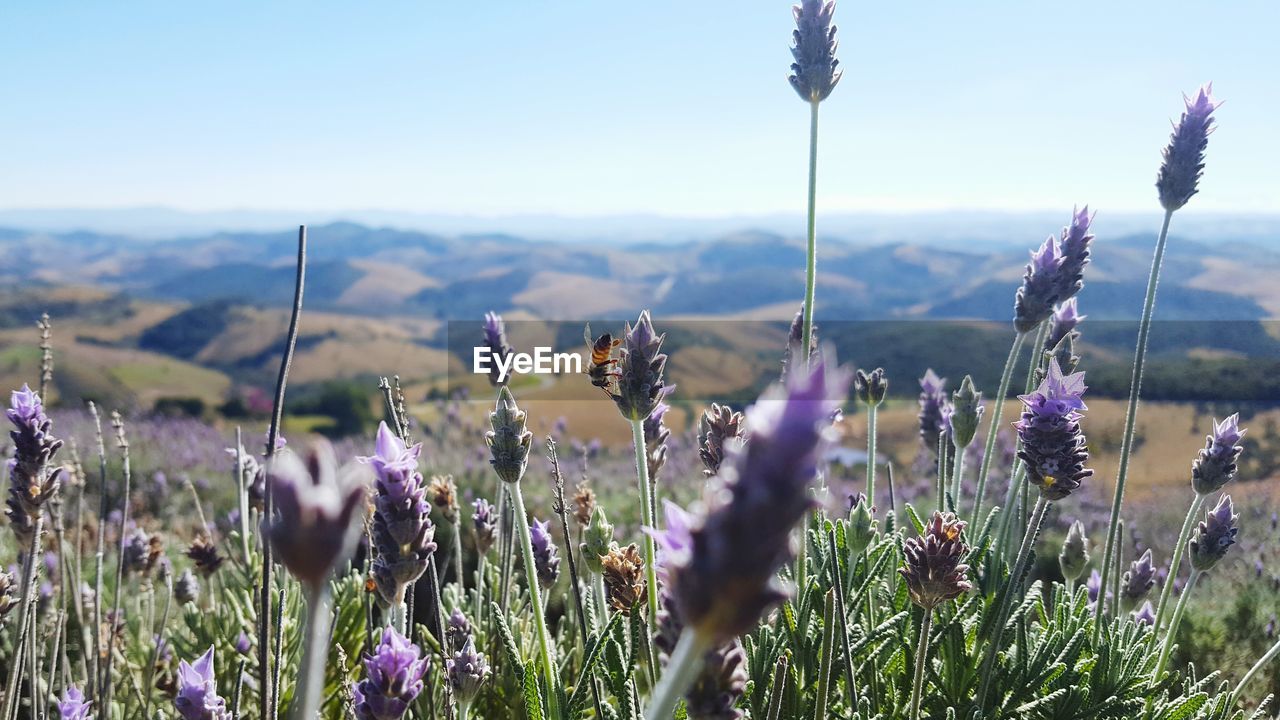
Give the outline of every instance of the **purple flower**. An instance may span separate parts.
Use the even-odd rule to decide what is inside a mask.
[[[242,630],[238,635],[234,646],[237,653],[243,656],[249,656],[251,648],[251,641],[248,635]]]
[[[1063,229],[1059,243],[1061,259],[1058,276],[1058,303],[1064,303],[1073,298],[1083,286],[1083,276],[1085,267],[1090,261],[1090,245],[1094,237],[1089,231],[1093,218],[1086,205],[1083,209],[1073,210],[1071,225]]]
[[[352,687],[355,715],[360,720],[400,720],[423,689],[423,677],[428,669],[429,659],[421,654],[420,649],[393,628],[387,627],[384,631],[380,642],[371,655],[367,655],[364,661],[366,678]]]
[[[741,442],[745,427],[745,417],[742,413],[733,411],[730,407],[712,403],[711,407],[705,410],[700,419],[698,436],[699,456],[704,466],[704,475],[708,477],[715,475],[718,471],[728,448]]]
[[[1049,329],[1043,349],[1047,352],[1054,352],[1062,341],[1070,335],[1073,339],[1078,336],[1077,327],[1087,316],[1078,312],[1077,298],[1073,297],[1059,305],[1051,317]]]
[[[173,591],[175,600],[182,604],[194,602],[198,599],[200,591],[200,583],[190,568],[185,568],[175,581]]]
[[[1123,610],[1133,610],[1149,593],[1155,584],[1156,570],[1153,565],[1152,551],[1148,548],[1138,559],[1133,561],[1128,569],[1121,578],[1120,601]]]
[[[34,534],[34,523],[42,505],[55,494],[61,481],[62,468],[50,469],[54,457],[63,444],[62,440],[55,438],[51,432],[52,423],[46,415],[39,395],[24,384],[20,390],[12,392],[10,406],[5,413],[14,428],[10,433],[14,456],[8,463],[10,482],[6,513],[22,546],[30,545]]]
[[[558,555],[558,550],[551,537],[549,521],[540,521],[534,518],[530,530],[530,535],[537,577],[542,585],[546,588],[552,587],[558,578],[560,559]]]
[[[1031,258],[1024,275],[1023,283],[1016,293],[1014,326],[1019,333],[1029,333],[1051,315],[1060,297],[1060,272],[1063,261],[1056,238],[1050,235],[1038,250],[1031,253]]]
[[[490,451],[490,463],[501,480],[512,483],[519,482],[526,470],[532,442],[532,434],[527,428],[527,415],[517,405],[513,396],[505,386],[499,392],[494,411],[490,413],[491,430],[486,433],[485,439]]]
[[[497,512],[493,505],[483,498],[477,498],[473,503],[473,525],[476,535],[477,550],[480,555],[486,554],[493,544],[495,540],[498,522]]]
[[[1212,98],[1212,82],[1200,88],[1195,98],[1184,97],[1185,109],[1179,122],[1175,124],[1169,143],[1163,152],[1163,162],[1159,171],[1156,185],[1161,205],[1171,213],[1181,208],[1198,192],[1198,183],[1204,169],[1204,154],[1213,125],[1212,113],[1222,104]]]
[[[707,508],[701,522],[688,530],[688,541],[681,537],[681,529],[667,526],[663,561],[681,619],[713,645],[721,644],[753,627],[763,612],[785,595],[775,583],[775,572],[791,558],[790,532],[813,504],[808,487],[816,475],[818,463],[826,449],[830,415],[846,395],[849,385],[849,373],[829,368],[820,356],[805,368],[795,365],[785,387],[775,386],[766,391],[748,413],[749,423],[748,442],[730,453],[721,467],[719,486],[707,496]]]
[[[1087,409],[1081,397],[1085,390],[1084,373],[1074,373],[1064,376],[1056,360],[1051,358],[1047,375],[1035,391],[1020,397],[1025,406],[1020,420],[1014,424],[1022,441],[1022,450],[1017,454],[1027,464],[1027,481],[1036,486],[1047,500],[1062,500],[1080,487],[1082,481],[1092,475],[1092,470],[1084,467],[1088,455],[1085,438],[1080,427],[1081,411]]]
[[[967,577],[969,567],[963,563],[969,549],[961,536],[967,524],[949,512],[935,512],[922,535],[909,538],[904,542],[904,564],[898,571],[905,579],[911,600],[924,609],[931,610],[944,602],[958,597],[973,588]]]
[[[1134,620],[1139,624],[1149,627],[1153,627],[1156,619],[1155,612],[1150,600],[1146,600],[1138,610],[1133,613]]]
[[[460,703],[466,704],[473,700],[483,683],[490,673],[490,669],[483,654],[476,650],[473,639],[468,636],[462,648],[446,661],[446,676]]]
[[[346,559],[353,547],[363,512],[366,489],[363,474],[353,465],[338,469],[332,446],[322,441],[313,446],[305,464],[292,452],[281,452],[274,456],[267,473],[278,516],[266,522],[265,532],[282,564],[307,587],[315,588],[325,581],[335,566]]]
[[[455,608],[450,615],[447,622],[446,635],[450,646],[456,650],[461,648],[472,636],[473,632],[470,622],[460,610]]]
[[[67,687],[61,701],[57,704],[61,720],[93,720],[90,711],[92,703],[87,701],[79,688],[73,685]]]
[[[504,384],[505,380],[499,381],[500,372],[499,365],[506,362],[506,358],[515,351],[508,343],[505,333],[505,325],[501,316],[493,312],[487,312],[484,319],[483,332],[484,345],[488,348],[491,357],[489,375],[489,382],[494,386]]]
[[[782,358],[782,368],[779,381],[785,383],[787,376],[789,365],[794,357],[812,358],[816,354],[818,346],[818,325],[811,320],[810,342],[807,354],[801,354],[801,346],[803,342],[803,324],[804,306],[802,305],[800,310],[795,314],[789,327],[788,338],[786,348]]]
[[[1192,473],[1193,488],[1199,495],[1207,495],[1221,489],[1235,477],[1238,468],[1237,461],[1243,449],[1239,443],[1246,430],[1238,428],[1238,413],[1229,416],[1220,422],[1215,422],[1213,432],[1207,437],[1205,449],[1200,450],[1193,464]]]
[[[379,427],[375,443],[375,455],[360,459],[374,468],[376,494],[372,533],[375,555],[371,565],[371,573],[381,601],[395,607],[403,603],[406,588],[423,574],[436,547],[434,540],[435,527],[430,518],[431,505],[426,498],[425,482],[417,467],[421,444],[409,447],[382,422]]]
[[[685,694],[687,717],[693,720],[738,720],[746,715],[735,707],[745,693],[748,678],[745,649],[737,638],[706,653],[702,669],[693,684]]]
[[[1085,582],[1090,606],[1094,605],[1097,601],[1101,588],[1101,574],[1095,569],[1090,572],[1089,579]],[[1107,597],[1110,598],[1111,594],[1107,592]]]
[[[877,406],[881,404],[887,395],[888,381],[884,369],[877,367],[869,373],[859,370],[855,371],[854,382],[854,391],[859,400],[869,406]]]
[[[939,436],[948,430],[949,424],[946,418],[948,404],[946,389],[946,379],[938,377],[930,367],[920,381],[921,393],[919,397],[920,410],[918,416],[921,439],[928,451],[932,453],[937,451]]]
[[[230,720],[231,715],[226,708],[225,702],[217,693],[217,686],[214,667],[214,649],[212,645],[206,652],[192,663],[181,661],[178,670],[178,691],[174,702],[175,708],[184,720]]]
[[[832,23],[835,6],[834,0],[803,0],[792,8],[796,28],[793,32],[792,54],[794,59],[788,80],[801,98],[807,102],[816,103],[826,99],[840,79],[841,75],[835,55],[837,47],[836,28]]]
[[[652,482],[656,482],[660,472],[666,461],[667,451],[667,442],[670,436],[670,431],[663,423],[663,419],[670,407],[664,402],[660,401],[649,416],[643,423],[643,434],[646,446],[646,457],[649,477]]]
[[[643,420],[649,417],[673,387],[664,384],[663,375],[668,356],[660,351],[665,334],[657,334],[653,327],[649,311],[644,310],[634,326],[626,325],[617,368],[618,373],[612,397],[623,416],[632,421]]]
[[[1200,522],[1188,544],[1190,558],[1193,568],[1199,571],[1209,570],[1224,556],[1231,545],[1235,544],[1238,531],[1236,524],[1239,516],[1235,514],[1231,497],[1223,494],[1213,509],[1207,512],[1205,520]]]

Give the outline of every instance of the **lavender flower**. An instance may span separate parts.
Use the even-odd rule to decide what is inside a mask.
[[[366,675],[365,679],[352,686],[355,716],[359,720],[401,720],[423,689],[423,677],[428,669],[429,659],[421,654],[420,649],[393,628],[387,626],[382,635],[381,640],[371,655],[367,655],[364,661]]]
[[[85,700],[85,696],[79,688],[73,685],[66,687],[62,700],[57,704],[60,720],[92,720],[91,709],[92,703]]]
[[[503,481],[511,483],[519,482],[526,469],[532,441],[532,433],[527,430],[526,413],[519,409],[510,391],[504,386],[500,391],[494,410],[490,415],[491,430],[486,434],[485,438],[491,454],[490,462],[495,471]]]
[[[957,447],[962,449],[967,447],[971,444],[976,433],[984,410],[982,403],[982,394],[976,390],[970,376],[966,375],[959,389],[953,394],[951,403],[952,411],[949,418],[949,425],[954,443]]]
[[[473,631],[471,624],[463,613],[456,607],[449,616],[446,629],[446,635],[450,647],[456,650],[461,648],[472,637]]]
[[[649,477],[652,482],[656,482],[660,472],[666,461],[667,453],[667,442],[670,436],[670,431],[663,423],[664,416],[671,407],[664,402],[660,401],[648,417],[644,420],[642,429],[646,447],[645,452]]]
[[[267,473],[278,516],[265,522],[264,531],[281,563],[306,586],[315,589],[324,583],[333,568],[346,559],[353,547],[360,525],[366,492],[364,477],[353,465],[338,469],[332,446],[322,441],[312,446],[305,465],[293,452],[281,452],[274,456]]]
[[[904,543],[905,562],[898,572],[904,577],[912,601],[928,611],[969,591],[972,586],[967,579],[968,566],[963,563],[969,548],[961,536],[967,524],[948,512],[935,512],[922,535],[909,538]]]
[[[17,582],[13,573],[7,572],[0,572],[0,621],[3,621],[9,614],[20,603],[14,592],[17,588]]]
[[[457,500],[457,487],[451,475],[433,476],[427,486],[426,495],[432,505],[440,512],[440,516],[447,522],[452,525],[457,523],[459,511]]]
[[[608,521],[604,509],[598,505],[594,509],[590,524],[585,527],[583,534],[583,541],[580,545],[580,549],[584,562],[591,571],[598,574],[602,572],[602,558],[611,550],[614,528]]]
[[[1150,600],[1146,600],[1138,610],[1133,612],[1133,617],[1136,623],[1150,627],[1153,627],[1156,619],[1156,614]]]
[[[558,580],[560,559],[558,555],[558,550],[551,537],[549,521],[540,521],[535,518],[530,528],[530,534],[537,576],[541,584],[548,589]]]
[[[1205,448],[1199,451],[1192,468],[1192,482],[1195,492],[1201,495],[1208,495],[1221,489],[1235,477],[1238,468],[1237,461],[1243,449],[1239,443],[1246,430],[1238,428],[1238,413],[1229,416],[1220,422],[1215,422],[1212,433],[1207,437]]]
[[[1124,573],[1121,579],[1120,598],[1121,607],[1125,610],[1132,610],[1147,596],[1155,583],[1156,571],[1153,565],[1152,551],[1148,548],[1140,558],[1132,562],[1129,569]]]
[[[746,665],[746,653],[740,641],[735,639],[705,654],[702,671],[685,695],[687,717],[691,720],[738,720],[746,715],[735,707],[745,693],[748,676]]]
[[[835,6],[834,0],[802,0],[800,4],[793,6],[792,10],[796,25],[793,35],[792,53],[794,60],[788,80],[801,98],[807,102],[816,103],[826,99],[840,79],[841,75],[835,55],[838,44],[836,37],[836,28],[832,23]]]
[[[595,494],[589,484],[585,480],[576,486],[573,501],[574,516],[580,526],[585,527],[590,523],[596,504]]]
[[[198,599],[200,591],[200,585],[199,581],[190,569],[186,568],[178,577],[175,581],[174,588],[174,599],[183,604],[194,602]]]
[[[473,639],[468,637],[463,647],[455,653],[451,659],[446,660],[446,673],[449,683],[460,703],[469,704],[475,697],[483,683],[490,673],[490,669],[483,654],[476,650]]]
[[[495,540],[498,522],[497,510],[488,501],[482,498],[477,498],[473,503],[473,525],[476,535],[477,552],[481,555],[485,555],[492,546]]]
[[[948,425],[945,418],[947,402],[945,378],[939,378],[930,367],[920,381],[921,393],[919,397],[920,410],[918,416],[921,438],[927,450],[936,452],[940,435],[946,432]]]
[[[874,512],[864,494],[860,493],[854,496],[847,520],[846,543],[849,550],[851,562],[855,560],[873,541],[878,528],[878,524],[874,516]]]
[[[500,371],[499,367],[514,350],[508,343],[505,333],[505,325],[501,316],[492,312],[485,313],[483,329],[483,339],[492,359],[490,363],[489,378],[491,385],[496,386],[504,384],[505,380],[499,380]]]
[[[1200,88],[1194,99],[1184,95],[1185,109],[1179,122],[1174,125],[1169,144],[1163,152],[1163,162],[1159,171],[1156,185],[1161,204],[1169,213],[1181,209],[1198,191],[1198,183],[1204,169],[1204,154],[1213,126],[1212,114],[1222,103],[1212,98],[1212,82]]]
[[[62,468],[49,469],[54,457],[63,444],[62,440],[54,437],[51,432],[52,422],[45,413],[40,396],[24,384],[20,390],[12,392],[10,406],[6,411],[6,416],[15,427],[10,433],[14,456],[8,463],[10,483],[6,512],[14,532],[22,546],[30,545],[34,536],[34,525],[43,504],[55,494],[59,486],[63,472]]]
[[[882,403],[887,394],[888,383],[884,368],[876,368],[868,374],[860,370],[856,370],[854,378],[854,391],[859,400],[869,406],[877,406]]]
[[[1020,420],[1014,424],[1022,442],[1022,449],[1017,455],[1026,462],[1028,482],[1036,486],[1047,500],[1061,500],[1079,488],[1082,481],[1092,475],[1092,470],[1083,467],[1088,458],[1085,439],[1080,427],[1081,411],[1087,409],[1081,397],[1085,390],[1084,373],[1074,373],[1064,376],[1056,360],[1051,360],[1047,375],[1035,391],[1019,397],[1026,406]]]
[[[1239,516],[1235,514],[1231,497],[1225,493],[1214,508],[1206,513],[1206,519],[1199,524],[1188,545],[1191,563],[1196,571],[1205,571],[1211,568],[1224,556],[1231,545],[1235,544],[1238,531],[1236,524]]]
[[[1061,264],[1058,275],[1057,302],[1065,303],[1072,299],[1083,286],[1083,276],[1085,267],[1090,261],[1090,246],[1095,237],[1089,231],[1093,218],[1086,205],[1083,209],[1073,210],[1071,225],[1063,229],[1060,241]]]
[[[618,365],[618,375],[613,400],[624,417],[632,421],[643,420],[649,417],[672,387],[664,384],[663,375],[668,356],[660,352],[665,335],[656,334],[651,321],[649,311],[645,310],[640,315],[635,325],[626,327]]]
[[[844,370],[829,370],[821,357],[816,357],[805,369],[795,365],[785,387],[775,385],[764,393],[750,412],[749,442],[730,454],[721,468],[722,490],[709,495],[706,513],[698,527],[690,529],[688,541],[676,537],[668,519],[668,536],[662,539],[670,589],[684,622],[714,646],[751,629],[764,611],[785,595],[775,584],[775,573],[791,556],[789,533],[813,504],[807,488],[816,475],[818,462],[826,448],[830,414],[846,395],[850,377]]]
[[[1082,521],[1076,520],[1070,527],[1059,554],[1059,563],[1064,576],[1068,580],[1074,582],[1082,576],[1089,562],[1089,543]]]
[[[248,635],[242,630],[238,635],[234,647],[237,653],[245,657],[250,656],[251,646],[251,641]]]
[[[793,319],[789,327],[786,349],[782,358],[782,368],[779,381],[785,383],[787,378],[788,368],[795,357],[813,358],[817,351],[818,345],[818,327],[815,322],[811,327],[811,336],[807,354],[802,355],[801,348],[803,344],[803,333],[804,307],[802,306]]]
[[[389,605],[398,606],[403,603],[406,588],[423,574],[436,547],[434,540],[435,528],[430,518],[430,506],[426,499],[423,477],[417,470],[418,460],[422,447],[420,443],[409,447],[383,422],[379,427],[375,442],[375,455],[359,459],[370,464],[374,469],[376,494],[372,533],[376,554],[371,566],[371,572],[381,600]]]
[[[217,693],[217,686],[214,665],[214,649],[212,645],[206,652],[192,663],[181,661],[178,670],[178,692],[174,702],[175,708],[184,720],[230,720],[231,714],[227,711],[225,702]]]
[[[1014,326],[1019,333],[1030,332],[1051,315],[1060,297],[1060,272],[1063,261],[1055,236],[1050,235],[1037,251],[1033,251],[1025,273],[1023,283],[1016,293]]]
[[[745,417],[742,413],[733,411],[730,407],[713,403],[710,408],[706,409],[700,419],[698,439],[699,447],[699,456],[704,466],[704,475],[709,477],[717,474],[726,454],[726,450],[742,441],[745,427]]]
[[[1087,316],[1078,313],[1077,298],[1073,297],[1059,305],[1051,317],[1049,329],[1043,349],[1046,352],[1055,352],[1063,340],[1069,336],[1073,339],[1079,336],[1076,328]]]
[[[1086,583],[1086,587],[1090,606],[1097,602],[1101,589],[1101,574],[1095,569],[1090,572],[1090,575]],[[1111,593],[1107,593],[1107,597],[1110,597]]]
[[[216,545],[206,536],[201,535],[195,539],[186,551],[186,555],[193,563],[197,571],[206,579],[212,576],[222,565],[224,560],[220,554]]]
[[[633,608],[646,602],[644,563],[637,545],[633,543],[624,548],[614,547],[600,558],[601,571],[608,601],[613,610],[629,616]]]

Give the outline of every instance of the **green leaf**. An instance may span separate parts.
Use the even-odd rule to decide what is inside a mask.
[[[543,720],[545,716],[541,697],[538,686],[537,673],[530,672],[524,674],[523,684],[524,690],[524,701],[526,713],[528,720]]]
[[[578,717],[586,705],[596,665],[603,654],[603,649],[609,641],[608,636],[613,626],[621,621],[621,614],[614,614],[608,626],[599,634],[591,637],[586,647],[581,673],[567,704],[567,713],[570,718]]]

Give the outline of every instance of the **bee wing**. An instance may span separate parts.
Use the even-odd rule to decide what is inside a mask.
[[[590,347],[594,345],[594,343],[589,322],[586,322],[584,329],[584,339],[587,345]]]

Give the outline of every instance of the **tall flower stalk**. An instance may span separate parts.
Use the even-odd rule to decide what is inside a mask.
[[[854,383],[855,394],[867,409],[867,459],[865,496],[868,503],[874,506],[875,500],[877,425],[878,408],[883,402],[887,394],[888,382],[883,368],[876,368],[868,374],[860,370],[855,372]]]
[[[1105,548],[1102,581],[1103,588],[1107,586],[1113,557],[1117,551],[1119,518],[1133,448],[1139,399],[1156,295],[1170,226],[1174,212],[1183,207],[1197,191],[1204,166],[1204,152],[1214,125],[1212,114],[1221,103],[1211,98],[1212,84],[1200,88],[1195,98],[1184,97],[1185,109],[1180,120],[1174,127],[1170,141],[1163,152],[1164,161],[1159,171],[1156,185],[1160,202],[1165,211],[1152,260],[1138,332],[1118,468]],[[1094,643],[1100,639],[1104,601],[1095,605]]]
[[[945,602],[956,598],[973,588],[967,578],[968,566],[963,562],[968,552],[968,547],[961,536],[967,524],[951,513],[939,511],[934,513],[922,535],[904,541],[904,565],[897,570],[905,580],[911,601],[923,610],[921,621],[908,719],[915,720],[921,717],[920,711],[925,672],[928,661],[929,636],[933,609]]]
[[[803,0],[792,8],[796,27],[793,33],[792,55],[794,59],[788,80],[800,98],[810,105],[807,208],[807,253],[805,299],[803,309],[802,349],[811,347],[816,280],[816,199],[818,120],[820,103],[828,97],[840,79],[842,73],[835,55],[837,49],[836,28],[832,23],[835,7],[835,0]]]

